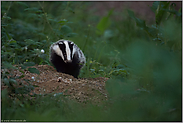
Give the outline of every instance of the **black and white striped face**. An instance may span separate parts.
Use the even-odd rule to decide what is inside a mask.
[[[51,48],[55,51],[55,53],[60,56],[61,56],[61,57],[65,63],[69,63],[72,62],[74,53],[75,53],[74,43],[69,41],[63,40],[65,41],[60,41]]]

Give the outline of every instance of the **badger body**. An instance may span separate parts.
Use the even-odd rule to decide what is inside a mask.
[[[55,43],[53,43],[50,47],[50,61],[54,66],[56,68],[57,72],[60,72],[72,75],[73,76],[77,79],[81,68],[85,65],[86,62],[85,57],[83,53],[77,45],[70,41],[66,40],[60,40]]]

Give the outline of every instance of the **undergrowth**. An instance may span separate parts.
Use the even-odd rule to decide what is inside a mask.
[[[127,10],[118,16],[125,16],[125,19],[117,20],[113,18],[115,12],[112,8],[106,16],[100,17],[92,14],[93,10],[88,11],[88,6],[92,2],[17,2],[19,1],[10,2],[1,1],[1,82],[10,88],[1,91],[1,121],[19,120],[22,121],[181,121],[182,119],[182,78],[181,74],[182,60],[182,12],[181,7],[178,11],[173,7],[177,4],[168,2],[154,2],[150,9],[155,13],[155,22],[151,25],[147,25],[145,20],[136,17],[133,11]],[[51,44],[60,39],[66,39],[74,41],[81,49],[85,54],[87,62],[85,66],[81,71],[79,78],[85,78],[106,77],[110,78],[106,83],[106,89],[109,94],[109,99],[99,106],[90,104],[83,106],[73,101],[69,100],[62,95],[55,96],[51,95],[30,95],[29,92],[34,89],[34,85],[32,85],[30,80],[24,80],[29,85],[23,85],[18,89],[16,79],[21,78],[25,75],[9,78],[10,74],[8,70],[18,69],[19,66],[30,71],[30,72],[40,74],[37,69],[27,68],[30,66],[45,64],[51,65],[49,61],[49,48]]]

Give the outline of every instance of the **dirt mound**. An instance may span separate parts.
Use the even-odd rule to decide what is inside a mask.
[[[90,79],[83,78],[77,79],[67,74],[62,73],[58,73],[52,66],[44,65],[37,65],[32,67],[33,68],[35,68],[39,70],[40,74],[32,73],[27,70],[21,70],[24,72],[21,72],[18,70],[9,71],[14,77],[24,75],[22,74],[26,75],[22,78],[17,80],[18,83],[21,83],[23,79],[26,79],[31,80],[31,84],[36,85],[35,89],[30,93],[34,94],[32,93],[40,94],[44,94],[53,93],[54,96],[56,96],[56,94],[61,94],[66,95],[71,99],[75,99],[79,102],[85,103],[88,102],[92,102],[97,103],[101,101],[102,100],[106,100],[107,98],[107,94],[105,88],[105,82],[109,79],[107,78],[102,77],[96,78],[88,78]],[[2,89],[7,88],[4,86],[2,86]]]

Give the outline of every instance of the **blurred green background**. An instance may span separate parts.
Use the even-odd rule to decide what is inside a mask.
[[[67,99],[62,95],[54,97],[51,95],[44,96],[38,95],[34,95],[36,98],[32,101],[29,97],[24,97],[23,94],[28,94],[34,87],[30,84],[29,86],[25,86],[23,91],[15,91],[19,88],[15,88],[12,83],[16,83],[16,78],[7,78],[11,74],[1,70],[1,82],[10,87],[10,89],[1,91],[1,121],[14,119],[18,120],[35,121],[182,121],[182,28],[182,8],[175,10],[175,3],[165,2],[154,2],[150,8],[154,14],[154,21],[149,22],[145,19],[142,19],[135,15],[133,11],[127,8],[122,12],[117,12],[112,9],[108,10],[105,16],[94,15],[95,9],[88,9],[92,2],[66,2],[62,1],[52,2],[19,2],[1,1],[1,69],[17,69],[14,65],[18,65],[26,69],[27,66],[38,64],[46,64],[51,65],[49,61],[49,48],[52,43],[62,39],[71,40],[77,44],[85,54],[87,62],[85,67],[82,69],[79,78],[109,77],[110,78],[106,83],[106,88],[109,99],[101,105],[96,105],[88,104],[83,107],[83,105]],[[16,92],[13,98],[9,96],[13,91]],[[43,48],[44,52],[40,52]],[[61,97],[63,101],[59,101]],[[119,17],[117,20],[115,17]]]

